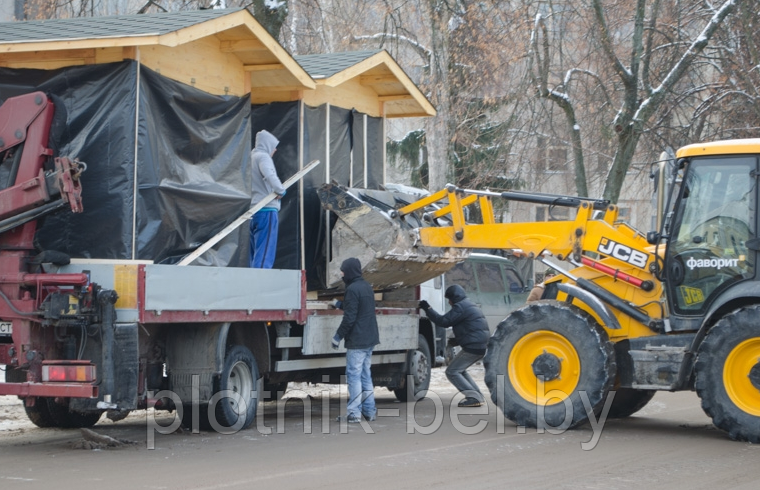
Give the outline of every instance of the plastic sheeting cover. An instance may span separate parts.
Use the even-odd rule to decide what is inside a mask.
[[[46,217],[37,234],[39,247],[65,252],[74,257],[113,259],[150,259],[156,261],[177,258],[212,236],[250,206],[250,167],[248,159],[250,148],[249,98],[215,96],[163,77],[144,67],[139,67],[140,91],[139,132],[135,133],[135,113],[138,97],[138,62],[130,60],[118,63],[66,68],[51,71],[0,68],[0,99],[39,90],[58,96],[64,103],[69,118],[61,138],[59,154],[86,161],[88,169],[82,176],[84,213],[62,212]],[[196,263],[247,265],[247,232],[230,235]],[[133,214],[136,210],[137,220],[136,250],[133,255]],[[135,143],[137,139],[137,168],[135,172]],[[135,204],[135,174],[137,178],[137,200]]]

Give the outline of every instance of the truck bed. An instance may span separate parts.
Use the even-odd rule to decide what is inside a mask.
[[[176,323],[222,321],[296,321],[303,323],[306,315],[305,290],[305,277],[303,271],[295,270],[237,268],[229,267],[201,267],[154,264],[143,261],[88,259],[72,259],[70,264],[59,267],[54,271],[59,273],[88,272],[92,281],[104,288],[115,290],[119,296],[116,306],[117,322],[162,323]]]

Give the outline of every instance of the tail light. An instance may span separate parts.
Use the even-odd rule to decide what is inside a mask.
[[[96,378],[96,366],[86,361],[44,361],[42,367],[42,382],[93,382]]]

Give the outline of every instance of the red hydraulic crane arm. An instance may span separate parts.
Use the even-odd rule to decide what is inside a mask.
[[[81,189],[79,177],[85,165],[65,158],[54,158],[54,168],[45,169],[45,164],[54,153],[47,145],[55,108],[51,100],[41,91],[7,99],[0,107],[0,154],[10,167],[8,182],[0,192],[0,234],[8,231],[68,204],[73,212],[82,212]],[[13,248],[30,249],[35,227],[33,223],[17,233],[3,237],[3,244]]]

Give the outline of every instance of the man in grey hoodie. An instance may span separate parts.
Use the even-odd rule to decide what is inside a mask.
[[[255,146],[251,153],[252,171],[252,206],[258,203],[273,191],[278,195],[252,216],[250,227],[250,268],[272,268],[275,260],[278,234],[278,213],[280,209],[280,200],[287,192],[277,175],[272,157],[276,150],[279,140],[265,129],[256,133]]]

